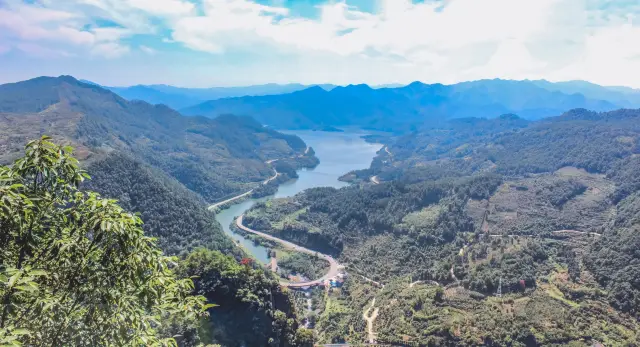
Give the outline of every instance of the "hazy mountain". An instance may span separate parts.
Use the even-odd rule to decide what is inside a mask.
[[[139,85],[123,87],[102,87],[110,90],[128,100],[141,100],[153,104],[164,104],[175,109],[186,108],[206,101],[232,97],[253,96],[276,95],[290,93],[306,89],[314,86],[318,86],[327,91],[334,89],[337,85],[329,84],[307,85],[297,83],[285,84],[279,84],[271,83],[269,84],[233,87],[191,88],[187,88],[161,84],[155,85]],[[374,86],[371,88],[395,88],[403,86],[402,84],[388,84],[384,85]],[[82,82],[99,86],[99,84],[85,80],[81,80]]]
[[[589,98],[596,99],[606,100],[615,104],[618,106],[628,108],[640,108],[640,90],[627,87],[610,86],[602,86],[584,81],[551,82],[544,80],[536,80],[531,82],[538,86],[551,91],[557,91],[570,94],[579,93],[584,95]]]
[[[164,104],[176,109],[195,105],[209,100],[213,100],[230,97],[272,95],[288,93],[309,88],[311,85],[293,84],[265,84],[260,85],[233,87],[191,88],[178,87],[167,85],[139,85],[124,87],[103,87],[116,93],[127,100],[142,100],[154,104]],[[318,85],[327,91],[332,89],[336,86],[329,84]]]
[[[281,95],[229,98],[209,101],[180,111],[186,115],[201,115],[212,117],[228,113],[250,115],[262,123],[282,128],[317,128],[323,126],[354,126],[383,130],[397,130],[416,126],[428,120],[437,120],[466,117],[495,117],[509,112],[527,119],[538,119],[559,114],[571,108],[586,108],[599,111],[611,110],[620,107],[612,101],[588,98],[581,94],[571,94],[545,89],[529,81],[489,80],[481,80],[450,85],[414,83],[398,88],[385,88],[375,89],[365,85],[351,85],[344,87],[337,87],[329,91],[316,87]]]

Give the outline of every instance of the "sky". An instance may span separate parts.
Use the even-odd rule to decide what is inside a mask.
[[[446,84],[486,78],[568,80],[585,80],[604,85],[640,86],[640,1],[633,0],[218,0],[0,0],[0,83],[18,81],[43,75],[54,76],[65,74],[111,86],[143,84],[166,84],[189,87],[229,86],[275,83],[391,84],[417,81]]]

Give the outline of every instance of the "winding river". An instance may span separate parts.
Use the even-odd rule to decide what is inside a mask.
[[[303,139],[307,145],[313,148],[320,161],[319,165],[312,169],[303,169],[298,171],[299,178],[280,185],[275,195],[258,199],[249,199],[233,205],[227,209],[223,210],[216,215],[216,219],[222,226],[224,231],[235,240],[258,260],[266,264],[269,260],[267,256],[267,248],[255,244],[241,235],[233,232],[230,227],[234,218],[241,215],[257,202],[275,198],[280,198],[292,196],[306,189],[317,187],[324,187],[328,186],[338,188],[348,185],[348,183],[338,181],[339,177],[352,170],[368,168],[377,151],[382,147],[382,145],[367,143],[361,137],[364,133],[344,132],[284,131],[287,133],[296,135]]]

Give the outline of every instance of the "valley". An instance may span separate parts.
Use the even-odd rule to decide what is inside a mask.
[[[332,346],[457,347],[640,347],[640,21],[639,1],[619,0],[0,0],[0,347],[309,347]]]
[[[253,240],[234,232],[232,228],[235,218],[242,215],[257,203],[266,203],[271,199],[279,199],[293,196],[307,189],[317,187],[328,187],[341,188],[349,184],[338,180],[344,173],[368,167],[376,152],[380,149],[380,145],[367,143],[361,137],[362,133],[345,133],[301,131],[288,132],[303,139],[308,146],[313,149],[320,162],[315,168],[298,170],[298,178],[284,182],[278,186],[277,190],[273,196],[245,200],[238,203],[230,204],[216,213],[216,219],[222,226],[223,230],[261,263],[266,264],[270,262],[268,255],[269,249],[261,246]],[[214,203],[213,208],[218,208],[220,205]]]
[[[125,100],[110,92],[63,75],[0,86],[0,122],[3,126],[1,161],[8,163],[21,155],[19,144],[50,131],[55,142],[76,147],[79,163],[92,177],[79,187],[117,200],[123,208],[140,213],[141,229],[168,255],[177,255],[175,275],[193,280],[193,291],[213,306],[197,325],[168,318],[170,334],[184,336],[185,345],[196,341],[230,346],[261,345],[267,340],[280,347],[341,343],[353,344],[498,346],[559,345],[630,345],[639,338],[637,299],[640,291],[636,284],[640,181],[638,177],[639,110],[597,112],[579,108],[536,121],[509,114],[488,118],[423,119],[420,123],[388,123],[392,132],[362,131],[358,113],[349,121],[321,125],[333,131],[293,130],[276,131],[248,117],[221,115],[215,118],[186,117],[164,106]],[[416,92],[434,88],[414,84],[396,93]],[[36,102],[21,97],[28,90],[39,90]],[[339,132],[332,127],[345,124],[353,126]]]

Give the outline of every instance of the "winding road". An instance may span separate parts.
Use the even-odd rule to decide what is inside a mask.
[[[251,195],[255,189],[251,189],[251,190],[233,197],[211,205],[207,208],[211,211],[215,211],[217,208],[226,204],[242,198]],[[274,175],[261,183],[265,185],[277,178],[279,174],[275,168],[271,168],[274,170]],[[310,147],[307,147],[304,153],[297,156],[293,156],[285,159],[289,159],[302,157],[308,154]],[[278,159],[273,159],[265,161],[266,164],[271,164],[282,159],[282,158]]]
[[[381,183],[377,175],[370,177],[370,181],[374,184],[377,185]],[[386,146],[385,145],[384,150],[390,157],[393,157],[392,153],[388,150],[388,146]]]
[[[299,283],[280,282],[281,286],[292,288],[297,288],[315,286],[321,285],[327,280],[338,275],[339,271],[342,267],[333,257],[320,253],[281,239],[269,234],[251,229],[243,225],[243,214],[236,219],[236,226],[243,231],[254,234],[272,241],[278,242],[285,247],[285,248],[315,256],[316,255],[328,261],[330,265],[329,271],[321,278],[311,281]]]

